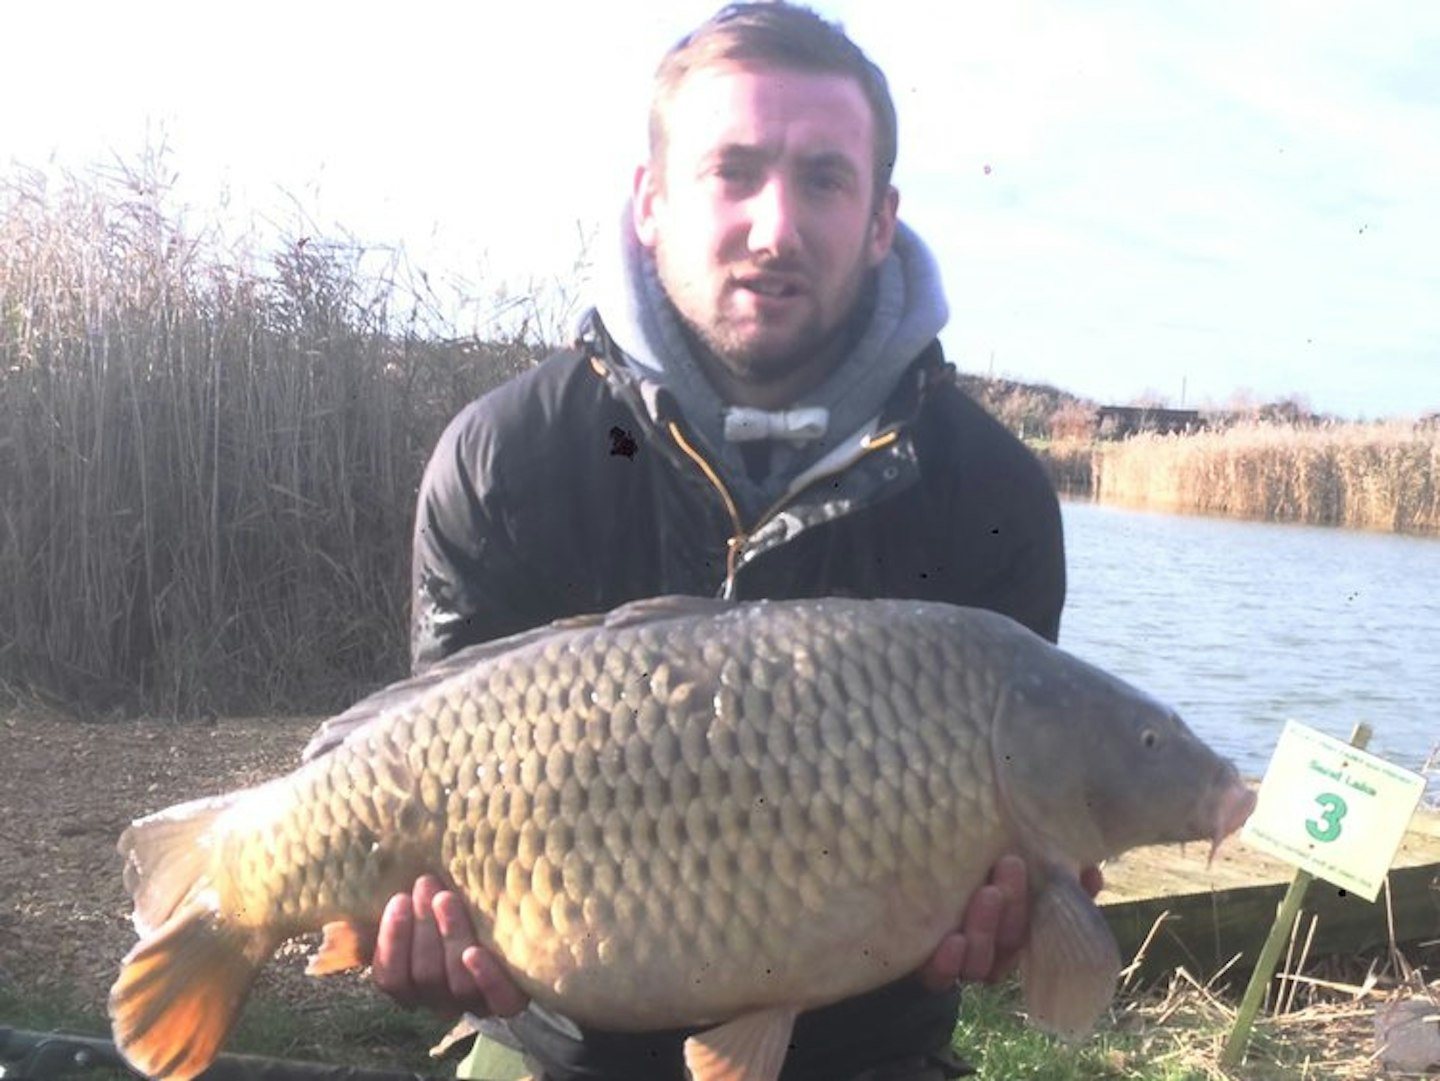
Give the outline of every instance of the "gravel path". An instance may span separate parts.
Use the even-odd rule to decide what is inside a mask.
[[[220,793],[286,772],[298,762],[299,751],[317,723],[314,718],[271,718],[179,723],[151,720],[128,720],[91,723],[25,714],[0,717],[0,982],[23,994],[55,994],[101,1011],[120,960],[135,940],[115,842],[130,820],[187,799]],[[312,1004],[325,985],[297,976],[298,958],[287,958],[285,964],[268,966],[263,979],[273,985],[302,987]]]

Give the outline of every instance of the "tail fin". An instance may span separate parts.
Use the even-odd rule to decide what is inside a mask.
[[[160,931],[137,944],[123,961],[119,976],[110,993],[109,1008],[116,1045],[128,1061],[146,1076],[167,1081],[186,1081],[203,1071],[212,1061],[231,1028],[260,969],[279,943],[258,929],[230,926],[201,898],[176,914]]]
[[[134,922],[141,936],[149,935],[164,925],[183,904],[209,886],[214,850],[207,837],[219,816],[233,804],[238,794],[221,797],[200,799],[174,806],[134,822],[120,837],[117,847],[125,862],[124,883],[134,902]]]
[[[194,1077],[209,1065],[232,1026],[258,972],[280,942],[264,929],[233,924],[221,914],[213,877],[217,858],[211,831],[219,815],[233,802],[234,796],[179,805],[134,823],[122,836],[118,847],[125,859],[124,881],[135,902],[134,921],[143,939],[127,955],[110,994],[109,1007],[116,1044],[130,1063],[147,1076],[177,1081]]]

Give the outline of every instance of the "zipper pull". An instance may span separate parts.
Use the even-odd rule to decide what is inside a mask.
[[[738,560],[740,553],[749,538],[743,534],[738,534],[727,539],[727,555],[726,576],[720,594],[720,599],[730,601],[735,599],[735,580],[738,567]]]

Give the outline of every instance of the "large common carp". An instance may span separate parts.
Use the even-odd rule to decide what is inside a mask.
[[[1121,961],[1113,939],[1076,872],[1138,844],[1222,838],[1241,824],[1254,800],[1231,766],[1205,747],[1168,708],[997,614],[931,602],[836,599],[738,604],[664,597],[463,650],[426,675],[388,688],[327,723],[296,772],[255,788],[177,806],[136,822],[119,841],[141,940],[125,959],[109,1000],[116,1042],[137,1069],[159,1078],[189,1079],[212,1061],[260,968],[286,937],[325,927],[312,972],[359,966],[385,901],[427,871],[437,873],[467,898],[478,933],[536,1002],[583,1024],[617,1031],[713,1025],[685,1046],[694,1077],[775,1078],[796,1013],[879,986],[917,968],[958,919],[999,855],[1021,853],[1032,884],[1031,938],[1020,972],[1032,1021],[1064,1034],[1087,1032],[1108,1004]]]

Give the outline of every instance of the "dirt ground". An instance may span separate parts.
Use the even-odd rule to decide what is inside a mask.
[[[310,718],[227,720],[218,723],[124,720],[89,723],[30,714],[0,717],[0,984],[24,995],[50,994],[101,1011],[120,960],[135,940],[116,841],[130,820],[187,799],[216,794],[272,777],[292,769],[317,720]],[[297,975],[298,964],[269,966],[264,979],[306,985],[313,1002],[317,982]]]

